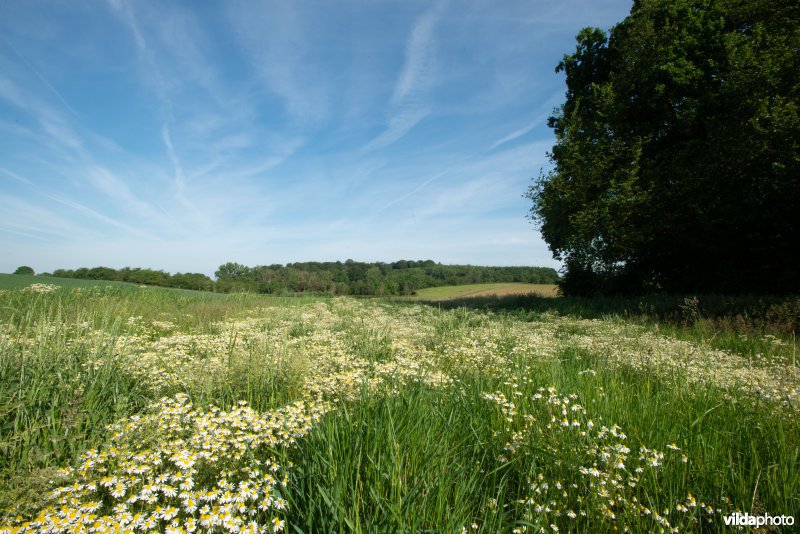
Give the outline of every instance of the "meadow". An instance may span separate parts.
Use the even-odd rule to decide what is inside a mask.
[[[683,325],[619,313],[591,312],[568,300],[489,297],[451,303],[315,297],[271,297],[247,294],[224,295],[115,284],[84,285],[38,284],[0,290],[0,532],[626,532],[727,532],[722,517],[735,511],[798,516],[800,509],[800,426],[798,419],[800,377],[793,334],[760,330],[714,332],[700,319]],[[681,313],[690,319],[694,312],[689,299]]]

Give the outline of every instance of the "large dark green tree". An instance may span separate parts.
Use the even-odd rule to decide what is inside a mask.
[[[20,275],[20,274],[25,275],[34,275],[34,269],[28,266],[20,266],[15,270],[13,274]]]
[[[566,100],[549,121],[557,139],[551,153],[552,168],[527,191],[534,204],[531,213],[556,258],[565,261],[564,291],[570,294],[659,291],[678,292],[797,292],[800,288],[796,257],[800,242],[800,6],[796,0],[642,0],[634,2],[630,15],[608,33],[587,27],[578,34],[576,52],[565,56],[556,69],[566,74]]]

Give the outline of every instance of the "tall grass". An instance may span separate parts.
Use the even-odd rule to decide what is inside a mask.
[[[149,321],[170,319],[183,331],[198,333],[219,330],[218,323],[258,307],[296,305],[311,299],[274,299],[244,294],[227,296],[150,288],[143,289],[128,285],[64,289],[45,294],[12,290],[0,294],[0,319],[3,341],[0,345],[0,480],[8,491],[0,491],[0,510],[19,503],[19,492],[37,491],[51,476],[55,467],[73,464],[83,451],[101,445],[106,438],[106,426],[123,417],[140,412],[157,397],[146,383],[131,375],[120,363],[119,349],[114,345],[118,338],[132,330],[131,317]],[[242,399],[251,401],[254,406],[287,402],[284,379],[272,368],[247,369],[239,361],[230,371],[235,380],[192,392],[199,401],[229,406]]]
[[[458,532],[473,525],[483,533],[525,528],[552,530],[550,522],[572,532],[601,532],[614,530],[614,522],[595,514],[578,524],[563,520],[571,503],[557,492],[551,497],[561,509],[561,518],[541,522],[542,515],[521,502],[531,497],[531,485],[540,476],[551,485],[585,487],[587,479],[576,469],[589,453],[568,433],[542,437],[529,430],[522,451],[510,455],[498,433],[508,436],[491,404],[482,398],[484,391],[508,390],[507,383],[476,376],[464,376],[459,387],[447,392],[418,386],[403,389],[399,395],[385,398],[366,395],[356,405],[346,404],[317,427],[297,451],[290,486],[290,522],[303,532]],[[662,467],[645,473],[634,493],[643,507],[666,517],[682,531],[725,531],[718,517],[693,507],[682,517],[674,509],[693,495],[697,506],[714,504],[755,513],[771,512],[776,515],[800,510],[800,480],[794,474],[800,466],[798,421],[771,414],[762,406],[714,388],[693,386],[677,377],[669,382],[658,376],[604,369],[597,356],[567,351],[549,365],[519,366],[517,408],[521,411],[542,386],[577,394],[578,402],[586,407],[596,426],[618,424],[627,435],[626,443],[633,449],[643,445],[668,453]],[[628,516],[628,527],[634,532],[657,531],[660,527],[649,514]],[[525,428],[514,421],[512,431]]]
[[[723,350],[735,352],[752,358],[755,363],[791,362],[798,365],[797,331],[800,327],[800,298],[757,295],[727,296],[723,295],[652,295],[640,297],[611,296],[590,298],[572,297],[551,298],[530,294],[531,295],[479,296],[438,300],[434,298],[421,300],[440,309],[455,309],[464,308],[509,313],[523,320],[538,321],[544,313],[589,319],[620,320],[646,326],[652,330],[678,338],[701,343]]]
[[[215,405],[228,410],[242,400],[263,414],[301,398],[314,403],[319,390],[331,404],[328,413],[292,447],[273,451],[285,466],[292,461],[283,493],[287,501],[286,529],[295,532],[479,532],[540,531],[605,532],[626,526],[633,531],[658,531],[662,519],[681,531],[726,531],[718,515],[735,510],[797,515],[800,505],[800,430],[796,403],[781,404],[755,396],[747,390],[694,380],[682,366],[624,365],[605,352],[572,341],[600,329],[615,329],[626,320],[561,304],[557,314],[537,306],[509,311],[320,299],[269,298],[251,295],[220,295],[125,287],[48,292],[5,291],[0,296],[0,515],[34,517],[58,467],[75,466],[87,449],[105,450],[110,438],[106,425],[143,412],[158,398],[185,392],[201,410]],[[792,347],[751,331],[752,342],[738,333],[721,345],[739,354],[754,353],[745,364],[769,370],[787,364]],[[163,387],[137,373],[132,364],[149,356],[154,347],[162,347],[154,357],[198,362],[190,376],[170,376]],[[715,347],[715,335],[696,317],[693,324],[651,323],[642,333],[658,328],[665,342],[681,336],[702,351]],[[595,323],[571,319],[569,313],[604,317]],[[622,465],[604,463],[608,449]]]

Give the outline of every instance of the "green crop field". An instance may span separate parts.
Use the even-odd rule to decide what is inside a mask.
[[[42,284],[55,285],[59,287],[68,288],[102,287],[109,286],[121,286],[136,287],[135,285],[123,282],[119,282],[95,280],[86,280],[40,276],[28,275],[0,274],[0,289],[21,289],[29,286],[33,284]]]
[[[798,417],[800,378],[793,336],[758,333],[723,337],[638,322],[616,313],[588,319],[565,309],[565,299],[537,299],[536,306],[562,306],[561,311],[485,309],[345,298],[273,298],[257,295],[225,295],[117,285],[70,286],[44,286],[0,290],[0,532],[278,532],[728,532],[722,517],[736,511],[790,515],[800,509],[800,425]]]

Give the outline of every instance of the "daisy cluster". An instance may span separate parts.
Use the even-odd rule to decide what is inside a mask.
[[[45,294],[54,292],[62,286],[51,284],[38,283],[34,283],[22,289],[21,291],[31,293]]]
[[[40,325],[66,337],[69,344],[97,346],[107,342],[114,346],[109,350],[91,351],[98,356],[87,358],[86,367],[101,366],[112,354],[127,373],[147,386],[156,397],[199,388],[208,390],[233,378],[237,372],[255,365],[282,373],[290,373],[313,392],[353,398],[366,386],[381,389],[388,378],[446,385],[458,376],[475,375],[505,376],[511,364],[531,359],[546,360],[557,357],[566,350],[578,350],[597,355],[606,367],[625,367],[670,378],[678,377],[691,383],[708,384],[786,407],[800,407],[800,367],[767,361],[760,357],[749,358],[648,331],[640,326],[606,320],[585,320],[543,313],[536,322],[513,321],[489,313],[473,314],[468,321],[456,321],[459,311],[444,312],[424,306],[400,306],[342,298],[300,306],[259,308],[247,316],[220,322],[200,332],[179,332],[170,321],[156,320],[148,322],[137,316],[128,319],[120,336],[86,328],[87,323]],[[25,336],[7,331],[14,327],[5,324],[2,342],[25,345]],[[36,351],[33,335],[24,350]]]
[[[533,466],[527,494],[516,502],[519,520],[514,532],[555,532],[566,523],[578,530],[580,518],[597,518],[611,530],[630,531],[632,525],[641,528],[641,517],[652,519],[651,531],[679,532],[678,525],[693,524],[723,513],[723,509],[700,503],[690,494],[685,501],[659,508],[641,498],[639,488],[643,477],[655,476],[666,461],[686,463],[688,459],[675,444],[668,444],[664,452],[641,445],[632,450],[627,436],[619,426],[595,424],[579,401],[576,394],[561,395],[554,387],[540,388],[532,397],[525,399],[515,384],[505,384],[510,388],[509,395],[524,401],[525,408],[520,408],[502,391],[483,394],[484,399],[496,404],[504,430],[500,433],[507,441],[501,461],[506,463],[515,459],[528,462]]]
[[[228,350],[230,342],[224,335],[170,333],[152,338],[152,329],[148,329],[146,334],[121,336],[115,340],[115,347],[123,366],[134,378],[143,382],[156,394],[167,393],[171,391],[184,391],[200,384],[210,377],[223,376],[228,362]],[[94,365],[103,363],[95,361]]]
[[[673,376],[677,373],[690,384],[712,384],[717,387],[746,394],[755,399],[795,409],[800,408],[800,368],[794,365],[767,362],[759,355],[751,359],[743,356],[651,332],[634,325],[609,321],[562,319],[561,323],[571,323],[580,332],[559,339],[560,344],[579,348],[604,357],[609,366],[632,368],[642,372],[657,373],[666,377]]]
[[[346,330],[315,333],[303,341],[302,350],[310,364],[303,383],[306,396],[344,399],[350,401],[358,400],[363,393],[376,394],[396,393],[411,383],[423,383],[433,387],[446,387],[453,383],[453,379],[438,368],[434,352],[427,349],[416,339],[408,324],[398,321],[397,325],[382,323],[381,328],[374,329],[372,336],[379,340],[366,350],[368,357],[359,355],[358,347],[353,347],[353,333]],[[375,333],[385,329],[397,335],[386,338]],[[389,317],[379,312],[373,320],[384,321]],[[361,332],[357,339],[370,339]]]
[[[259,414],[243,403],[229,412],[213,407],[205,410],[194,407],[186,395],[177,395],[155,403],[145,415],[123,419],[110,427],[111,439],[102,450],[90,450],[83,454],[79,466],[60,470],[56,489],[46,499],[47,504],[32,520],[14,519],[9,526],[0,527],[1,533],[42,532],[161,532],[182,533],[213,530],[223,532],[278,532],[285,526],[283,510],[287,507],[280,490],[286,485],[286,467],[278,462],[276,452],[293,447],[330,408],[325,402],[313,404],[300,401],[269,413]]]

